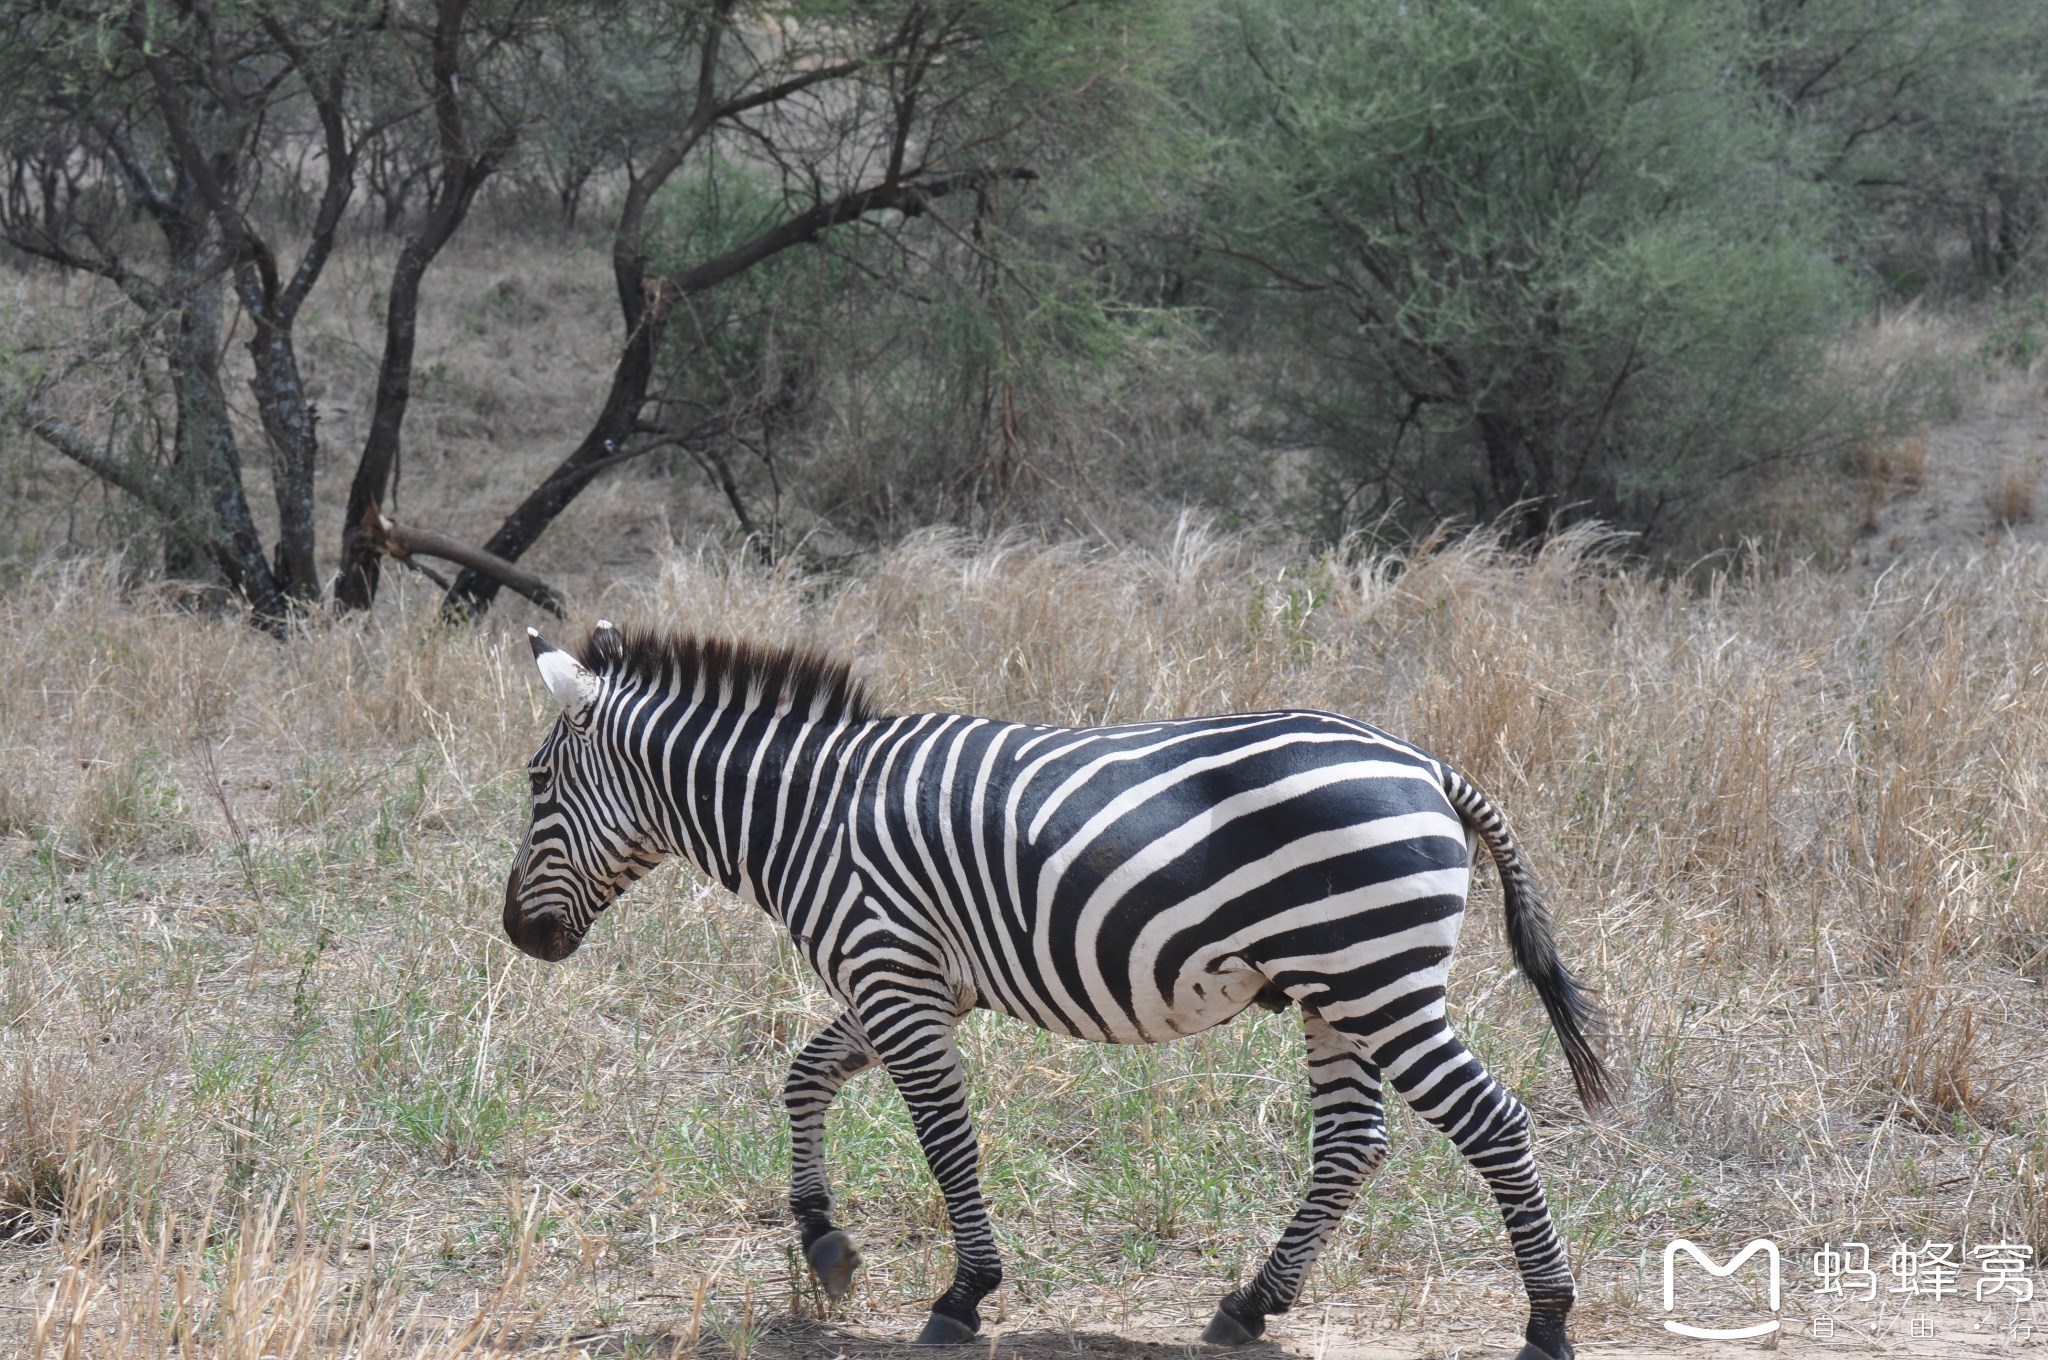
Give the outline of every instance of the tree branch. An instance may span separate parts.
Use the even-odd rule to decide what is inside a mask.
[[[228,187],[222,183],[184,113],[183,102],[186,92],[160,53],[153,50],[151,37],[138,16],[131,24],[131,39],[140,53],[156,94],[156,104],[172,147],[233,246],[236,258],[256,266],[261,286],[260,304],[267,310],[278,291],[276,263],[267,246],[250,227],[243,210],[232,201]]]
[[[276,306],[280,319],[293,318],[318,278],[333,247],[339,224],[353,193],[356,155],[348,140],[343,110],[344,82],[338,65],[323,85],[316,81],[303,48],[275,17],[265,17],[264,28],[300,76],[322,125],[324,157],[327,169],[322,198],[306,250]]]
[[[717,114],[716,79],[718,58],[728,15],[735,0],[719,0],[709,21],[700,56],[697,91],[691,112],[675,139],[658,149],[644,173],[630,176],[614,233],[612,248],[614,280],[628,336],[639,330],[647,304],[643,243],[646,212],[656,194],[709,129]]]
[[[836,225],[873,213],[894,210],[911,217],[924,213],[931,202],[963,189],[981,188],[1002,181],[1028,182],[1037,180],[1039,173],[1024,166],[987,171],[970,171],[938,178],[899,184],[881,183],[819,203],[720,256],[659,280],[658,286],[663,293],[678,298],[707,290],[787,248],[814,239]]]
[[[116,165],[129,182],[131,191],[143,207],[160,225],[175,215],[175,208],[170,197],[156,182],[125,133],[107,123],[97,115],[81,108],[78,117],[96,131],[114,159]]]
[[[0,405],[14,406],[20,425],[65,456],[136,499],[158,516],[170,520],[180,517],[180,508],[174,497],[157,481],[115,457],[110,451],[96,444],[73,424],[33,400],[20,400],[5,389],[0,389]]]
[[[85,256],[72,251],[50,236],[47,230],[38,225],[30,236],[11,230],[0,231],[0,238],[16,248],[65,268],[106,278],[147,314],[155,316],[167,309],[167,304],[152,283],[131,272],[116,259]]]
[[[1031,181],[1039,177],[1033,169],[1016,167],[987,171],[979,170],[905,184],[877,184],[819,203],[716,258],[656,281],[640,324],[630,332],[603,409],[582,442],[508,517],[487,546],[510,560],[523,553],[591,479],[591,468],[614,457],[639,417],[665,316],[684,297],[710,288],[795,245],[818,238],[834,226],[876,212],[894,210],[909,216],[922,213],[939,197],[1001,181]],[[496,589],[487,573],[464,572],[445,601],[450,612],[475,614],[487,607]]]
[[[245,578],[244,564],[228,545],[211,536],[195,532],[184,507],[161,483],[115,457],[110,450],[96,444],[74,425],[33,400],[20,400],[5,388],[0,388],[0,407],[13,406],[20,425],[67,458],[134,498],[156,516],[165,532],[191,540],[220,567],[230,582],[240,582]]]
[[[493,579],[560,618],[565,616],[566,599],[558,590],[496,555],[436,531],[401,525],[389,519],[372,503],[361,524],[351,531],[351,547],[357,551],[381,553],[403,562],[416,554],[444,559]]]
[[[706,123],[723,121],[758,107],[778,102],[817,84],[855,74],[876,58],[886,55],[901,38],[878,46],[868,58],[851,60],[810,70],[772,86],[734,98],[715,107]]]

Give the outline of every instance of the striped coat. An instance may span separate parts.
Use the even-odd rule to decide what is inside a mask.
[[[1473,850],[1484,843],[1500,871],[1510,947],[1549,1013],[1583,1098],[1601,1101],[1608,1077],[1590,1042],[1596,1015],[1557,957],[1542,899],[1499,812],[1444,762],[1367,724],[1328,713],[1285,711],[1096,728],[1058,728],[939,713],[881,715],[842,666],[811,654],[599,626],[575,657],[533,636],[537,665],[564,711],[532,761],[533,818],[507,883],[504,928],[519,947],[546,960],[567,957],[618,892],[662,860],[678,854],[782,923],[844,1011],[796,1056],[784,1094],[792,1125],[792,1204],[809,1261],[830,1294],[845,1292],[859,1256],[835,1222],[823,1161],[823,1115],[844,1080],[880,1063],[902,1091],[952,1220],[959,1266],[919,1339],[943,1343],[971,1338],[1001,1270],[978,1185],[978,1154],[953,1027],[970,1010],[987,1007],[1060,1033],[1103,1042],[1157,1043],[1217,1026],[1255,1004],[1302,1013],[1315,1118],[1310,1185],[1303,1204],[1257,1275],[1223,1299],[1203,1339],[1242,1345],[1295,1300],[1305,1271],[1385,1151],[1383,1084],[1453,1139],[1498,1199],[1532,1306],[1524,1360],[1565,1360],[1573,1283],[1534,1168],[1527,1113],[1461,1043],[1445,1019],[1445,980],[1463,919]]]

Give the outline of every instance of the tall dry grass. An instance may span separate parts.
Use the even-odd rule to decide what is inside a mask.
[[[571,964],[549,969],[514,954],[496,932],[496,894],[523,815],[521,766],[549,717],[516,617],[452,631],[402,589],[376,618],[314,623],[285,645],[126,590],[111,566],[40,570],[0,598],[0,1145],[0,1271],[16,1285],[18,1336],[58,1355],[438,1354],[524,1333],[522,1344],[786,1349],[790,1314],[824,1314],[789,1255],[775,1094],[788,1054],[830,1008],[762,921],[678,869],[636,888]],[[1602,991],[1626,1088],[1613,1114],[1582,1118],[1538,1008],[1511,971],[1490,889],[1479,894],[1453,978],[1453,1017],[1496,1073],[1537,1111],[1542,1162],[1586,1283],[1585,1332],[1635,1326],[1663,1238],[1776,1236],[1791,1259],[1829,1239],[2048,1240],[2048,1012],[2039,990],[2048,953],[2048,560],[2015,554],[1892,571],[1870,586],[1734,560],[1685,583],[1620,566],[1591,529],[1520,556],[1483,535],[1316,556],[1187,523],[1158,546],[1114,549],[922,535],[833,580],[705,552],[591,593],[578,627],[600,614],[840,649],[891,703],[1078,724],[1293,703],[1362,715],[1455,761],[1506,808],[1551,889],[1566,957]],[[1259,1018],[1162,1050],[1101,1050],[978,1018],[965,1028],[993,1200],[1013,1267],[998,1324],[1015,1332],[1099,1319],[1189,1331],[1284,1219],[1306,1147],[1297,1039],[1285,1018]],[[1428,1130],[1402,1120],[1394,1157],[1315,1274],[1301,1320],[1343,1309],[1359,1326],[1514,1326],[1504,1238],[1478,1183]],[[851,1086],[830,1132],[841,1197],[870,1262],[859,1291],[830,1315],[830,1345],[906,1327],[947,1275],[941,1210],[884,1083]]]

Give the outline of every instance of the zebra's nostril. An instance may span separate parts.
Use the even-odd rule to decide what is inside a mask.
[[[522,863],[516,865],[508,877],[503,918],[503,926],[508,939],[524,953],[547,962],[560,961],[574,952],[580,944],[580,937],[568,930],[566,915],[558,909],[547,909],[537,914],[527,911],[521,901],[523,858]]]

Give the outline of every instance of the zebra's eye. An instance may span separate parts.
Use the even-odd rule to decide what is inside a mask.
[[[545,795],[551,783],[551,772],[547,770],[529,770],[529,782],[532,796],[537,799]]]

